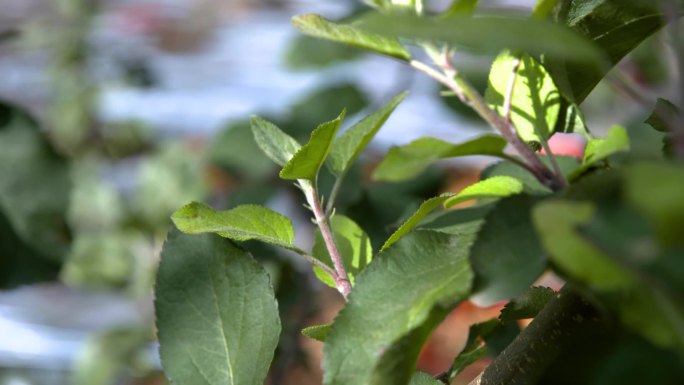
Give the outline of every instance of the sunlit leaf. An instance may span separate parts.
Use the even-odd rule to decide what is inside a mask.
[[[418,231],[410,234],[376,257],[358,278],[346,306],[336,318],[324,348],[324,381],[325,385],[352,384],[381,384],[373,373],[381,362],[390,345],[397,343],[429,319],[433,309],[446,307],[459,301],[469,292],[471,276],[466,250],[474,235],[454,236],[425,231]],[[410,375],[402,379],[394,378],[397,383],[409,383]],[[389,351],[396,353],[391,347]]]
[[[318,325],[307,327],[301,330],[302,335],[320,342],[325,342],[329,333],[332,324],[324,324],[322,325]]]
[[[336,134],[345,115],[344,109],[341,114],[334,120],[320,124],[311,134],[309,141],[297,151],[287,163],[283,167],[280,173],[280,177],[284,179],[302,179],[311,181],[315,181],[320,168],[326,160]]]
[[[395,109],[403,100],[408,92],[403,92],[395,97],[387,104],[372,114],[368,116],[347,130],[338,138],[334,142],[329,154],[328,165],[332,173],[339,177],[340,175],[344,174],[354,161],[366,147]]]
[[[189,234],[214,233],[227,238],[238,241],[257,240],[295,251],[300,251],[294,244],[294,231],[291,221],[287,218],[265,207],[254,205],[242,205],[226,211],[217,211],[202,203],[193,202],[176,211],[172,216],[172,220],[179,230]]]
[[[448,208],[460,203],[471,200],[485,198],[500,198],[521,193],[524,189],[523,183],[519,180],[515,178],[507,176],[496,176],[481,181],[467,187],[454,196],[449,198],[443,205]]]
[[[624,127],[618,126],[612,126],[606,138],[596,138],[589,141],[585,150],[583,165],[591,165],[603,160],[616,153],[630,150],[629,149],[629,137]]]
[[[585,149],[584,158],[581,167],[574,171],[570,177],[571,179],[579,175],[604,160],[617,153],[629,151],[630,145],[629,137],[624,127],[618,126],[612,126],[606,138],[590,138]]]
[[[373,176],[374,180],[395,182],[412,178],[419,174],[432,163],[439,159],[472,155],[485,155],[501,157],[507,157],[503,152],[506,142],[502,137],[493,135],[485,135],[460,144],[454,144],[439,139],[426,137],[414,141],[406,145],[391,148],[387,155],[374,171]]]
[[[171,383],[180,384],[224,385],[262,385],[265,379],[279,339],[280,327],[278,308],[268,274],[249,254],[232,243],[213,234],[187,235],[174,230],[169,235],[162,252],[155,293],[156,324],[162,364]]]
[[[551,77],[543,67],[531,57],[525,54],[515,55],[509,51],[505,51],[496,58],[491,69],[489,79],[489,85],[485,93],[485,98],[489,105],[501,115],[505,114],[504,110],[513,80],[515,80],[512,90],[510,101],[510,118],[520,137],[527,142],[540,142],[549,138],[553,132],[558,119],[561,103],[561,97]]]
[[[297,16],[292,19],[292,24],[303,33],[315,37],[366,49],[403,60],[410,60],[411,56],[407,49],[395,38],[387,37],[370,32],[355,25],[336,24],[316,14],[306,14]]]
[[[366,233],[351,219],[342,215],[334,215],[330,221],[331,228],[336,245],[341,255],[343,263],[351,283],[354,284],[356,276],[369,264],[373,257],[373,252],[370,240]],[[319,230],[316,235],[315,243],[312,252],[313,256],[333,269],[332,260],[328,252]],[[318,267],[314,267],[314,271],[317,277],[324,283],[331,287],[335,288],[336,286],[332,277],[322,269]]]

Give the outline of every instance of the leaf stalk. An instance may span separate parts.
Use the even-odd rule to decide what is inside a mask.
[[[313,212],[316,223],[320,230],[323,239],[334,266],[334,273],[328,267],[327,271],[332,277],[338,290],[347,301],[348,296],[351,291],[351,284],[347,273],[343,263],[342,257],[335,243],[333,235],[328,221],[328,217],[323,209],[316,190],[313,186],[302,186],[307,200]]]

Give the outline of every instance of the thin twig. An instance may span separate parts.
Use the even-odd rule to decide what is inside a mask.
[[[411,60],[408,64],[431,77],[447,87],[452,91],[466,104],[475,110],[485,121],[502,135],[507,142],[511,144],[518,154],[524,159],[527,169],[542,183],[555,191],[565,186],[566,182],[560,175],[556,175],[544,165],[534,152],[520,138],[510,123],[489,107],[481,95],[464,79],[458,75],[450,61],[438,64],[444,67],[445,73],[454,74],[452,78],[417,60]]]
[[[334,266],[335,274],[331,274],[338,290],[342,294],[346,300],[351,290],[351,285],[339,251],[335,243],[327,218],[321,206],[316,189],[312,187],[304,188],[306,197],[310,205],[316,221],[316,223],[320,230],[323,239]]]

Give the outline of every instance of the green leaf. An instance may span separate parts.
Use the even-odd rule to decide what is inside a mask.
[[[372,114],[368,116],[350,128],[336,139],[330,152],[327,164],[333,174],[339,177],[345,173],[354,161],[366,147],[395,109],[403,100],[408,92],[403,92],[395,97],[387,104]]]
[[[437,380],[428,374],[426,373],[420,372],[416,372],[411,380],[410,385],[443,385],[443,383]]]
[[[680,119],[680,112],[677,106],[665,99],[659,98],[658,97],[654,110],[645,122],[655,129],[661,132],[670,132],[673,123]]]
[[[20,109],[0,101],[0,208],[15,233],[28,248],[35,250],[35,254],[59,264],[68,252],[71,239],[70,229],[67,225],[66,218],[69,205],[71,187],[70,166],[67,160],[58,154],[52,147],[40,129],[36,121]]]
[[[252,116],[250,120],[251,122],[251,127],[256,143],[263,152],[278,165],[283,166],[300,150],[301,146],[297,141],[285,133],[275,125],[257,116]]]
[[[363,0],[364,3],[381,11],[388,12],[393,11],[391,12],[402,11],[408,9],[416,12],[420,14],[423,10],[424,4],[424,0]]]
[[[496,176],[481,181],[467,187],[454,196],[449,198],[444,204],[447,209],[457,204],[474,199],[491,198],[500,198],[518,194],[523,192],[524,187],[522,182],[515,178],[507,176]]]
[[[301,330],[302,335],[320,342],[325,342],[329,333],[330,329],[332,325],[330,324],[324,324],[322,325],[318,325],[307,327]]]
[[[390,11],[392,8],[392,0],[363,0],[364,3],[372,7],[385,11]]]
[[[508,303],[504,307],[501,311],[499,318],[502,323],[506,323],[523,319],[534,318],[557,293],[551,288],[539,286],[535,286],[530,288],[524,293]]]
[[[291,40],[285,53],[284,62],[286,68],[290,70],[297,71],[311,70],[313,69],[320,70],[340,63],[352,61],[360,58],[364,51],[356,48],[329,41],[318,39],[305,35],[298,35]]]
[[[296,152],[292,157],[284,166],[280,173],[280,177],[284,179],[302,179],[311,181],[315,181],[320,168],[326,160],[336,134],[345,115],[344,109],[341,114],[334,120],[320,124],[311,134],[309,141]]]
[[[171,383],[180,384],[224,385],[262,385],[266,377],[281,330],[277,304],[268,274],[249,254],[229,241],[212,234],[188,235],[172,230],[163,248],[155,292],[156,323],[162,364]]]
[[[523,184],[525,193],[539,195],[544,195],[552,193],[550,189],[540,183],[529,171],[517,164],[510,161],[502,161],[493,164],[484,169],[481,174],[481,180],[485,180],[497,176],[509,176],[520,180]],[[554,156],[563,174],[566,178],[579,168],[580,164],[578,159],[574,157],[564,156]],[[539,156],[543,163],[549,166],[549,158],[546,156]]]
[[[571,174],[570,179],[573,179],[600,162],[605,160],[616,153],[629,151],[630,147],[629,137],[624,127],[618,126],[612,126],[606,138],[590,138],[585,149],[584,158],[581,166]]]
[[[455,358],[451,366],[450,379],[454,379],[459,374],[467,367],[484,357],[485,357],[488,351],[487,346],[481,341],[477,340],[472,343],[467,345]]]
[[[649,162],[640,162],[628,166],[625,171],[624,183],[623,187],[626,201],[654,225],[660,241],[667,245],[683,245],[681,230],[684,226],[684,168],[679,165],[673,164]]]
[[[423,202],[415,213],[410,217],[389,237],[381,248],[381,252],[385,250],[390,246],[399,240],[417,226],[420,222],[424,218],[435,209],[442,205],[445,201],[454,195],[453,193],[446,193],[439,196],[431,198]]]
[[[648,220],[630,208],[622,205],[617,200],[603,206],[596,216],[579,230],[583,237],[614,261],[631,273],[635,278],[631,288],[609,293],[598,293],[604,304],[619,314],[626,325],[649,340],[655,345],[667,348],[684,350],[684,284],[681,279],[684,269],[684,262],[681,257],[684,251],[684,243],[679,235],[674,245],[661,242],[661,232],[656,230]],[[684,218],[684,210],[670,205],[671,213],[667,216]],[[638,172],[634,173],[627,169],[625,180],[631,181]],[[649,196],[646,200],[658,201],[660,196]]]
[[[466,345],[460,353],[455,358],[451,366],[449,373],[449,381],[453,382],[458,374],[460,374],[465,368],[486,355],[490,350],[490,345],[496,345],[499,341],[493,342],[498,339],[504,342],[509,342],[508,330],[496,319],[490,319],[490,320],[469,326],[468,338]],[[496,349],[492,349],[492,353],[497,354]]]
[[[570,102],[567,98],[563,97],[561,99],[561,106],[558,119],[556,123],[555,131],[563,133],[575,133],[582,134],[587,141],[592,138],[591,134],[586,126],[584,116],[579,106]]]
[[[212,162],[245,179],[252,180],[262,180],[273,176],[275,165],[260,149],[255,140],[255,136],[253,133],[249,123],[245,121],[241,121],[227,126],[219,131],[209,144],[209,156]]]
[[[411,56],[407,49],[400,43],[398,39],[385,37],[365,30],[354,25],[346,25],[334,23],[316,14],[305,14],[296,16],[292,20],[292,24],[304,34],[318,38],[329,40],[365,49],[407,61],[411,59]]]
[[[596,209],[592,203],[554,200],[540,203],[533,211],[533,221],[545,250],[546,250],[550,259],[564,272],[598,289],[612,289],[629,287],[633,278],[621,267],[601,253],[598,249],[583,238],[577,231],[577,227],[586,223],[594,216]]]
[[[597,65],[603,62],[603,55],[591,42],[565,26],[545,20],[525,19],[514,17],[488,16],[471,17],[467,16],[458,16],[442,18],[431,18],[406,15],[386,15],[374,14],[363,18],[361,25],[369,30],[386,35],[426,41],[443,42],[462,49],[481,54],[497,54],[506,49],[523,51],[531,55],[544,54],[569,60]]]
[[[373,252],[371,242],[367,234],[354,221],[347,217],[342,215],[336,215],[331,218],[330,222],[335,242],[352,285],[355,283],[355,277],[369,264],[373,257]],[[323,239],[319,231],[317,231],[312,253],[314,257],[333,269],[333,264],[326,247]],[[318,267],[314,267],[314,271],[317,277],[324,283],[334,288],[336,287],[335,283],[332,277],[322,269]]]
[[[542,274],[546,267],[546,260],[532,223],[532,208],[539,202],[540,198],[523,195],[519,195],[503,199],[496,204],[494,209],[489,212],[473,246],[470,251],[470,259],[475,276],[475,283],[471,299],[480,305],[485,306],[504,300],[516,297],[522,293]]]
[[[630,150],[629,149],[629,137],[625,128],[620,126],[612,126],[606,138],[595,138],[589,141],[586,148],[583,162],[583,166],[587,165],[591,165],[603,160],[616,153]]]
[[[375,258],[359,277],[346,305],[336,318],[324,348],[324,384],[329,385],[352,384],[375,384],[374,372],[388,351],[398,353],[389,347],[396,343],[429,320],[434,310],[447,309],[468,294],[472,276],[468,265],[466,249],[473,239],[473,235],[454,236],[426,231],[412,232]],[[409,383],[409,376],[392,383]]]
[[[664,25],[663,16],[660,12],[659,2],[611,0],[588,0],[584,1],[562,0],[555,13],[555,19],[560,23],[565,24],[588,39],[592,40],[609,59],[609,65],[598,66],[581,64],[571,60],[561,60],[557,58],[545,58],[544,63],[564,95],[579,105],[588,96],[591,91],[613,66],[648,37],[658,31]]]
[[[434,138],[424,137],[403,146],[391,148],[387,155],[374,171],[373,180],[395,182],[409,179],[418,175],[432,163],[439,159],[472,155],[485,155],[501,157],[507,157],[503,152],[506,142],[502,137],[494,135],[485,135],[460,144],[454,144]]]
[[[59,262],[46,257],[33,249],[17,235],[1,209],[0,211],[0,255],[3,255],[0,259],[0,289],[12,289],[19,286],[40,282],[56,280],[59,274],[61,266]]]
[[[515,55],[509,51],[505,51],[496,58],[491,68],[488,87],[485,93],[485,99],[490,106],[500,114],[504,115],[504,106],[512,81],[515,80],[511,100],[510,116],[512,122],[521,138],[527,142],[541,142],[549,138],[553,133],[559,114],[561,103],[561,97],[552,79],[543,66],[527,54]],[[514,69],[518,65],[517,71]]]
[[[532,17],[540,19],[544,19],[548,17],[552,12],[554,8],[559,2],[559,0],[536,0],[532,13]]]
[[[681,298],[678,298],[678,302],[666,297],[655,288],[636,283],[631,289],[606,298],[607,305],[615,310],[623,323],[635,332],[643,336],[656,346],[678,350],[680,354],[684,351],[684,306],[681,302]]]
[[[442,15],[446,17],[463,16],[471,15],[476,9],[480,0],[454,0],[447,10]]]
[[[406,335],[386,348],[374,370],[372,377],[369,383],[374,384],[406,384],[408,380],[413,378],[416,366],[416,362],[423,346],[432,332],[448,314],[448,309],[444,307],[434,307],[425,320]]]
[[[172,216],[173,223],[183,232],[190,234],[215,233],[223,237],[238,241],[256,240],[302,253],[294,244],[294,231],[291,221],[280,214],[265,207],[254,205],[242,205],[226,211],[217,211],[202,203],[193,202],[176,211]]]

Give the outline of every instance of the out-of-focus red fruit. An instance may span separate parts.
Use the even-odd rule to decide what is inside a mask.
[[[582,159],[584,155],[584,151],[587,143],[585,137],[579,134],[573,134],[557,133],[549,139],[548,143],[551,150],[554,155],[570,156]],[[539,153],[544,154],[546,153],[542,148]]]

